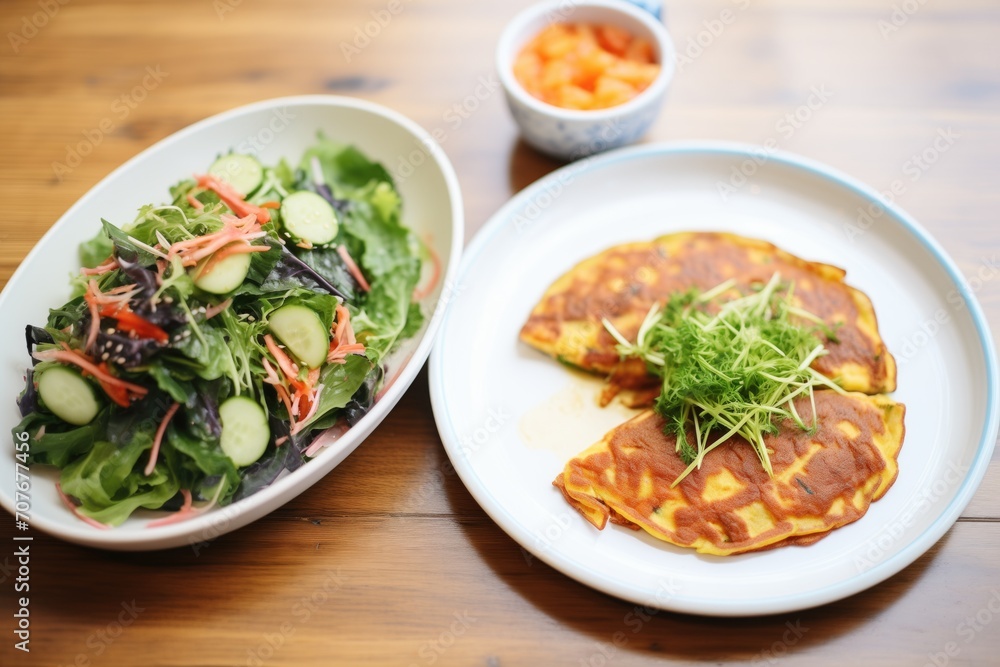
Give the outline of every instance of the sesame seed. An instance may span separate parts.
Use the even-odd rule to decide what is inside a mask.
[[[116,347],[114,351],[115,353],[119,353],[122,352],[123,348],[123,344],[119,343]]]
[[[115,329],[112,327],[110,327],[106,329],[106,333],[109,335],[111,335],[115,333]]]
[[[126,359],[124,357],[120,356],[115,359],[116,363],[124,365],[126,363]]]
[[[109,357],[111,355],[107,352],[105,352],[101,355],[101,359],[106,361]]]

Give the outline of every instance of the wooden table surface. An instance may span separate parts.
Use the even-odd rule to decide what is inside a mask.
[[[104,553],[36,535],[31,558],[31,654],[14,651],[13,520],[0,524],[0,664],[9,665],[377,665],[586,666],[705,662],[767,664],[989,665],[1000,662],[1000,459],[995,458],[984,483],[963,516],[938,544],[904,571],[866,592],[821,608],[770,617],[724,620],[662,612],[646,615],[629,604],[596,592],[529,557],[486,516],[451,470],[434,426],[423,372],[394,412],[360,448],[326,478],[272,515],[201,548],[137,554]],[[0,279],[5,281],[47,228],[80,196],[128,157],[196,120],[254,100],[299,93],[347,94],[389,105],[431,130],[441,128],[465,196],[466,233],[470,237],[507,198],[559,165],[521,144],[500,93],[489,92],[456,128],[447,113],[493,76],[493,49],[502,26],[525,2],[449,0],[177,0],[168,3],[119,0],[5,0],[0,7],[0,145]],[[668,0],[668,26],[685,57],[664,111],[646,141],[709,138],[776,144],[844,170],[883,191],[898,179],[906,186],[896,199],[937,237],[967,275],[986,275],[978,294],[994,331],[1000,330],[998,158],[1000,154],[1000,4],[995,0]],[[925,168],[913,166],[942,132],[954,138]],[[828,99],[806,115],[801,109],[815,90]],[[77,160],[69,153],[89,136],[90,148]],[[788,113],[809,116],[788,130]]]

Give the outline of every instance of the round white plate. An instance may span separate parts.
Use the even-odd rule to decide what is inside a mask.
[[[250,523],[297,496],[344,460],[385,417],[415,378],[429,352],[447,301],[441,293],[456,271],[463,243],[463,207],[457,179],[447,157],[425,130],[399,113],[373,103],[337,96],[305,96],[273,99],[234,109],[197,123],[170,136],[125,163],[88,192],[62,216],[23,261],[0,295],[0,368],[5,379],[0,392],[0,430],[11,443],[0,458],[0,504],[10,512],[30,506],[30,525],[69,541],[114,550],[144,550],[198,544]],[[320,130],[332,139],[350,143],[392,172],[403,201],[403,222],[430,245],[442,262],[441,280],[424,302],[425,325],[417,335],[402,344],[390,359],[385,393],[365,417],[308,463],[246,499],[183,522],[148,529],[149,519],[162,518],[164,513],[139,512],[113,531],[96,529],[75,518],[60,502],[54,485],[59,476],[53,467],[35,466],[31,469],[30,498],[15,495],[15,465],[12,429],[20,420],[14,400],[23,387],[23,375],[30,362],[23,337],[25,324],[44,324],[50,307],[62,306],[70,295],[69,276],[79,264],[77,246],[97,233],[102,217],[118,225],[133,221],[140,206],[169,199],[168,188],[186,176],[205,170],[220,153],[231,150],[257,155],[267,165],[282,159],[298,160]]]
[[[465,252],[454,303],[447,313],[430,361],[430,389],[437,425],[450,458],[470,492],[493,519],[531,554],[583,583],[626,600],[670,610],[725,616],[775,613],[811,607],[848,596],[880,582],[913,562],[946,532],[969,501],[984,474],[997,436],[997,363],[988,328],[971,286],[936,242],[908,214],[880,199],[875,191],[821,164],[782,152],[763,158],[761,148],[721,143],[675,143],[626,149],[565,167],[520,192],[489,221]],[[546,288],[573,265],[611,245],[685,230],[722,230],[765,239],[801,257],[845,267],[848,281],[872,297],[883,337],[899,363],[898,388],[893,397],[906,405],[906,432],[896,484],[861,520],[835,531],[816,544],[729,557],[702,556],[613,524],[599,532],[571,508],[551,483],[567,461],[625,418],[622,409],[603,415],[593,400],[595,385],[517,340],[519,329]],[[730,179],[742,164],[749,173],[763,161],[745,184]]]

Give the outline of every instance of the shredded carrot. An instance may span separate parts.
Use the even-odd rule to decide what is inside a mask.
[[[273,209],[278,209],[280,206],[280,202],[276,201],[268,201],[260,204],[260,208]]]
[[[238,254],[247,254],[257,252],[265,252],[271,249],[269,245],[251,245],[238,242],[234,242],[227,245],[214,253],[201,268],[197,273],[199,278],[207,275],[212,272],[221,261],[231,256]]]
[[[267,348],[273,355],[283,373],[289,378],[297,378],[299,370],[297,366],[278,344],[274,340],[270,334],[266,334],[264,337],[265,344]]]
[[[299,378],[299,368],[276,342],[270,334],[265,334],[264,339],[266,347],[274,357],[278,365],[277,371],[265,357],[262,361],[266,376],[264,382],[273,386],[279,398],[285,406],[289,416],[292,434],[296,434],[315,413],[318,407],[318,396],[322,385],[316,386],[321,374],[318,368],[310,369],[304,380]],[[285,378],[278,376],[278,369]]]
[[[77,351],[72,351],[67,347],[62,350],[53,350],[35,351],[32,356],[41,361],[55,361],[75,365],[96,378],[102,385],[106,383],[112,386],[125,388],[132,393],[144,397],[148,392],[147,388],[120,379],[95,365],[87,356]]]
[[[271,384],[280,384],[281,381],[274,369],[269,362],[266,357],[262,357],[262,362],[266,375],[264,382]]]
[[[184,266],[192,266],[233,242],[243,241],[250,248],[250,241],[266,236],[266,232],[263,231],[252,215],[241,218],[226,215],[222,216],[223,228],[215,232],[201,236],[173,243],[168,250],[168,258],[180,257]],[[271,246],[251,246],[267,251]]]
[[[154,471],[161,443],[167,427],[180,405],[179,403],[174,402],[165,414],[156,432],[148,463],[144,471],[146,476],[151,475]]]
[[[179,522],[199,513],[199,512],[192,507],[192,495],[190,491],[186,489],[181,489],[180,492],[184,498],[184,502],[181,508],[176,512],[164,518],[152,521],[147,524],[147,527],[154,527],[166,525]]]
[[[83,514],[67,495],[62,491],[60,483],[56,482],[56,489],[63,503],[77,518],[94,527],[103,530],[111,529],[110,525],[102,523],[94,519]]]
[[[289,440],[289,436],[281,436],[275,440],[275,447],[279,447]]]
[[[88,283],[88,288],[84,296],[91,318],[88,336],[84,344],[84,349],[88,351],[92,350],[100,330],[100,316],[97,302],[95,294],[99,293],[99,289],[95,280],[91,279]]]
[[[307,396],[309,398],[310,406],[305,416],[303,417],[291,426],[290,433],[293,435],[297,434],[314,415],[317,412],[319,403],[318,398],[323,386],[323,385],[316,386],[313,394],[302,394],[303,396]]]
[[[156,282],[158,286],[162,286],[163,282],[164,275],[167,267],[169,266],[169,262],[165,259],[157,258],[156,261]]]
[[[276,393],[285,406],[289,416],[290,421],[294,421],[294,415],[292,409],[292,405],[290,397],[286,388],[274,369],[266,358],[262,358],[262,363],[267,377],[263,381],[274,386]]]
[[[180,492],[184,498],[184,503],[180,510],[167,517],[153,521],[147,524],[146,528],[168,525],[189,519],[204,513],[216,505],[223,488],[227,485],[225,476],[223,476],[219,483],[213,496],[206,505],[199,507],[193,507],[193,499],[190,491],[186,489],[181,489]]]
[[[348,252],[347,248],[343,245],[337,245],[337,252],[346,265],[353,278],[356,280],[363,291],[368,292],[372,289],[360,269]]]
[[[219,304],[207,307],[205,313],[205,319],[207,320],[212,318],[229,308],[232,303],[232,298],[229,298]]]
[[[117,260],[114,256],[110,256],[105,262],[96,267],[90,268],[84,268],[80,270],[82,274],[91,276],[102,275],[118,268],[119,268],[119,264]]]
[[[320,434],[304,452],[304,456],[309,457],[314,457],[320,450],[325,448],[332,444],[345,434],[350,428],[346,421],[341,418],[336,424]]]
[[[440,258],[432,246],[428,241],[424,245],[429,253],[432,265],[432,273],[427,285],[421,288],[415,288],[411,298],[415,301],[421,300],[430,294],[436,286],[441,276],[442,266]]]
[[[358,343],[350,345],[343,345],[330,352],[327,359],[329,363],[346,364],[346,357],[352,354],[363,355],[365,351],[365,345]]]
[[[287,389],[283,384],[273,385],[279,398],[285,406],[288,413],[290,422],[294,424],[297,414],[297,412]]]
[[[320,389],[317,385],[320,375],[320,370],[318,368],[310,370],[305,381],[299,381],[291,383],[295,391],[295,398],[293,402],[293,406],[298,416],[305,412],[306,416],[303,421],[308,420],[315,411],[317,404],[316,400]]]
[[[351,354],[364,355],[366,346],[357,342],[350,320],[349,310],[342,304],[338,304],[336,311],[336,322],[330,347],[327,358],[328,363],[346,364],[346,357]]]
[[[350,320],[350,311],[340,302],[336,308],[336,327],[334,331],[334,342],[337,346],[343,343],[352,344],[356,342],[356,338]]]
[[[186,197],[187,202],[196,209],[201,210],[204,208],[204,204],[194,196],[193,192],[189,191]]]
[[[241,217],[253,214],[260,223],[264,224],[270,221],[270,214],[267,208],[254,205],[246,202],[240,194],[228,184],[211,175],[197,175],[197,182],[200,187],[211,190],[216,193],[223,202],[236,214]]]

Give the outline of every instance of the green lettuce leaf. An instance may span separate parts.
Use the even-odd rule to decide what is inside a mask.
[[[354,394],[363,383],[366,377],[372,368],[372,364],[365,356],[357,355],[349,355],[344,364],[329,364],[324,367],[321,373],[319,383],[323,385],[318,407],[314,415],[303,427],[309,428],[321,420],[332,411],[345,407]]]
[[[152,445],[152,432],[135,433],[127,443],[120,445],[107,441],[97,441],[86,455],[65,466],[61,471],[60,482],[63,492],[80,501],[79,511],[95,520],[111,525],[119,525],[137,508],[157,509],[178,492],[179,486],[165,465],[158,463],[152,474],[146,476],[139,461]]]
[[[305,152],[299,166],[306,173],[310,173],[312,157],[317,157],[322,167],[325,179],[336,197],[341,198],[351,197],[354,190],[368,186],[371,182],[392,184],[392,177],[380,163],[374,162],[353,146],[339,143],[329,139],[322,133],[318,133],[318,142]]]
[[[79,247],[79,255],[82,267],[93,268],[102,264],[111,254],[113,249],[113,245],[110,239],[102,228],[91,240],[83,242]]]

